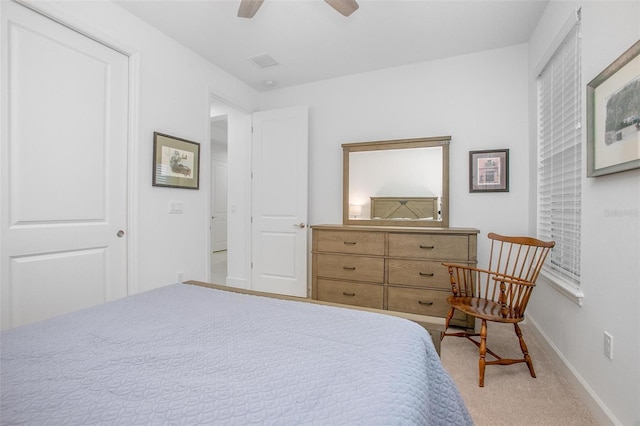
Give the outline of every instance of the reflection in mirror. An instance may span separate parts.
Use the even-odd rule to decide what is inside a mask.
[[[344,172],[343,223],[350,224],[409,226],[429,226],[448,227],[448,144],[451,137],[439,137],[402,140],[343,144],[344,156]]]
[[[353,217],[359,219],[367,218],[376,219],[394,218],[439,220],[439,209],[422,209],[426,203],[421,202],[421,198],[435,199],[437,206],[442,195],[442,146],[421,148],[355,152],[350,155],[349,176],[349,208],[355,207],[359,213]],[[402,202],[409,197],[413,199]],[[393,198],[398,198],[395,204]],[[423,215],[429,212],[429,216]]]

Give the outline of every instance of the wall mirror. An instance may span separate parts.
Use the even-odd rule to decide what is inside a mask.
[[[343,223],[353,225],[437,227],[449,227],[449,150],[450,136],[355,143],[343,144]]]

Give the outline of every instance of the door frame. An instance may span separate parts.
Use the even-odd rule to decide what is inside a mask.
[[[139,291],[137,262],[138,256],[138,223],[135,206],[138,200],[138,185],[139,177],[136,146],[138,146],[139,100],[140,53],[118,40],[108,37],[97,28],[72,16],[60,6],[45,2],[32,3],[26,0],[12,0],[17,4],[45,17],[126,56],[128,60],[128,95],[127,146],[127,186],[126,226],[127,292],[128,296]]]
[[[228,212],[226,208],[224,214],[224,220],[225,224],[224,228],[225,236],[223,250],[213,250],[216,243],[214,232],[216,228],[214,218],[214,214],[218,215],[215,208],[218,205],[214,202],[219,198],[215,191],[218,185],[216,163],[222,162],[214,156],[214,145],[225,145],[225,152],[226,160],[224,163],[227,171],[225,176],[226,182],[224,192],[228,194],[228,142],[228,130],[225,139],[224,144],[214,141],[213,137],[210,133],[209,140],[210,154],[209,158],[210,172],[209,181],[210,187],[208,192],[209,202],[209,214],[211,218],[209,225],[209,259],[211,260],[215,253],[219,251],[227,252],[228,236]],[[211,124],[216,121],[225,121],[228,129],[229,115],[226,110],[219,115],[213,115],[213,105],[217,107],[224,104],[214,99],[211,99],[211,111],[209,119],[210,125],[209,129],[212,131],[214,126]],[[213,264],[208,269],[208,281],[226,285],[226,273],[224,278],[224,282],[214,282],[214,275]],[[225,260],[225,271],[228,271],[228,262]],[[224,203],[228,206],[228,195]]]
[[[242,205],[236,210],[229,201],[231,177],[236,169],[235,156],[229,156],[227,162],[227,188],[227,276],[225,285],[246,289],[250,278],[250,264],[248,260],[247,250],[250,250],[251,236],[248,232],[241,244],[244,250],[241,254],[245,257],[236,263],[242,263],[242,272],[237,269],[235,263],[230,261],[229,253],[235,254],[233,249],[230,250],[229,245],[230,236],[236,232],[234,228],[229,226],[230,216],[237,214],[243,215],[242,207],[250,208],[250,197],[246,196],[247,200],[243,200]],[[206,108],[205,113],[206,133],[206,151],[201,161],[212,164],[212,156],[210,147],[211,135],[211,106],[214,102],[228,110],[224,112],[227,116],[228,127],[232,127],[230,121],[233,116],[241,114],[249,118],[253,112],[229,100],[214,87],[208,86],[206,90]],[[212,202],[210,194],[206,202],[206,211],[203,217],[203,228],[209,236],[206,242],[205,260],[207,281],[211,282],[211,255],[212,247],[210,235],[211,214]],[[201,178],[210,185],[212,180],[210,167],[203,169]],[[241,143],[241,141],[232,142],[227,135],[227,153],[231,143]],[[246,230],[250,225],[249,220],[244,220],[243,225]],[[242,192],[246,195],[250,190],[250,186]]]
[[[251,289],[253,285],[252,280],[252,252],[253,248],[251,215],[252,211],[252,175],[253,136],[252,131],[254,111],[240,105],[228,99],[215,88],[209,86],[204,94],[207,108],[203,109],[206,140],[211,140],[210,116],[212,103],[216,102],[228,108],[227,114],[229,118],[228,127],[237,131],[239,126],[247,132],[233,133],[233,139],[229,136],[228,143],[228,230],[228,249],[226,286],[244,289]],[[211,239],[207,238],[206,248],[202,254],[205,258],[205,262],[207,273],[207,279],[211,282]],[[211,198],[207,197],[207,207],[202,216],[202,226],[203,232],[209,233],[211,204]],[[211,163],[211,155],[209,144],[205,144],[206,149],[202,154],[202,161]],[[208,168],[202,170],[201,179],[206,182],[211,182],[210,172]],[[307,295],[309,291],[309,256],[305,255],[307,259],[307,272],[306,277]],[[230,196],[235,192],[236,196],[232,200]],[[243,230],[239,230],[237,226],[241,226]]]

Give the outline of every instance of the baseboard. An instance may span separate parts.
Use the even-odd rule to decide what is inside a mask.
[[[576,392],[577,396],[586,406],[590,411],[598,423],[602,425],[612,425],[617,426],[622,424],[608,408],[588,384],[542,330],[534,318],[528,315],[526,321],[528,331],[535,335],[538,341],[544,350],[549,359]]]
[[[247,282],[248,281],[244,278],[236,278],[227,276],[225,285],[241,289],[248,289]]]

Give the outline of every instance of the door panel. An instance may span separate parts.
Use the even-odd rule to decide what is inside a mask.
[[[227,191],[228,183],[227,162],[217,160],[213,160],[213,173],[212,213],[211,232],[212,252],[227,250]]]
[[[109,297],[105,271],[107,251],[103,248],[19,257],[12,257],[11,262],[11,317],[16,324],[24,324],[44,319],[104,302]]]
[[[269,278],[273,280],[281,279],[286,280],[296,280],[296,267],[295,262],[296,236],[294,232],[262,232],[260,244],[263,248],[261,254],[263,267],[261,276],[264,278]],[[270,248],[265,251],[264,248]]]
[[[9,95],[2,105],[2,182],[1,186],[2,250],[1,262],[2,294],[2,328],[9,328],[90,306],[127,295],[127,270],[126,237],[117,237],[118,230],[126,231],[128,91],[128,58],[112,49],[45,17],[12,2],[2,2],[3,59],[3,88]]]
[[[9,50],[11,90],[10,187],[11,221],[13,225],[44,221],[51,223],[56,221],[105,220],[105,137],[104,130],[107,118],[104,104],[108,69],[107,64],[93,57],[75,51],[68,41],[51,39],[41,34],[17,25],[11,25]],[[96,190],[89,193],[85,190],[87,181]],[[68,98],[77,102],[59,102]],[[58,110],[55,105],[64,106],[64,111]],[[65,138],[64,145],[58,142]]]
[[[307,297],[307,229],[308,135],[308,113],[306,108],[298,107],[256,113],[253,118],[252,189],[252,290]]]

